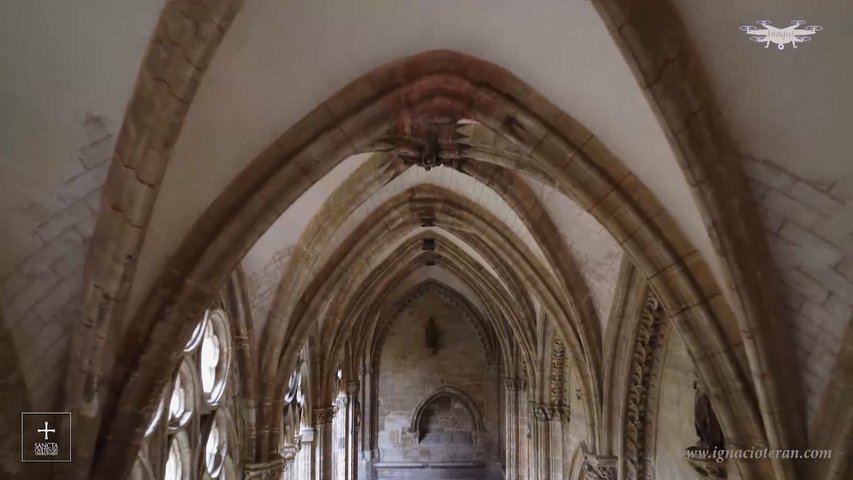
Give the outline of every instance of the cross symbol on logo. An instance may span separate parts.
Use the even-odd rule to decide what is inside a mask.
[[[48,440],[48,433],[55,433],[55,429],[50,429],[47,421],[45,421],[44,424],[45,425],[43,429],[38,429],[37,432],[42,433],[44,433],[45,437],[46,438],[43,439]]]

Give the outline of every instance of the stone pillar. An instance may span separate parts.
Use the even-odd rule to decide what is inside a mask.
[[[252,463],[244,465],[244,480],[278,480],[281,478],[284,466],[284,463],[282,459],[278,459],[274,461],[263,463]]]
[[[498,433],[500,398],[502,394],[501,383],[499,372],[499,365],[494,362],[487,363],[486,383],[485,388],[487,393],[485,397],[484,411],[484,415],[483,419],[484,427],[487,432]],[[493,435],[480,434],[480,441],[485,443],[487,448],[486,451],[489,458],[492,462],[502,461],[499,456],[500,447],[498,439]]]
[[[506,437],[505,444],[505,460],[506,478],[510,479],[519,478],[518,468],[519,452],[519,401],[520,381],[516,378],[507,377],[504,382],[505,386],[504,390],[505,402],[505,433]]]
[[[361,434],[360,443],[360,455],[358,461],[357,479],[362,480],[374,480],[376,477],[376,472],[373,465],[376,457],[374,448],[376,441],[374,437],[375,433],[375,413],[376,377],[375,370],[370,366],[362,368],[360,372],[361,380],[360,425],[359,429]]]
[[[333,461],[332,466],[332,474],[331,478],[334,480],[346,480],[347,476],[348,456],[347,439],[349,435],[349,408],[350,400],[348,395],[340,395],[335,403],[335,414],[332,423],[332,445],[331,449]]]
[[[314,459],[315,453],[314,442],[315,432],[313,428],[304,428],[300,431],[301,443],[301,448],[297,455],[296,467],[296,478],[299,480],[317,480],[317,475],[314,468],[315,464]]]
[[[347,420],[348,429],[347,432],[347,443],[346,447],[347,455],[347,480],[356,480],[356,475],[358,454],[359,424],[359,414],[360,404],[359,400],[360,382],[357,380],[347,382],[347,394],[349,399],[349,404]]]
[[[553,405],[549,407],[551,419],[550,430],[550,474],[552,479],[559,479],[568,478],[570,467],[571,452],[569,446],[569,433],[570,411],[568,405]]]
[[[331,406],[330,407],[318,408],[314,409],[313,414],[314,427],[315,431],[314,450],[315,475],[311,480],[332,480],[332,452],[333,448],[332,431],[332,422],[335,412],[335,407]]]
[[[281,448],[281,454],[284,464],[284,471],[282,477],[283,480],[295,480],[295,474],[294,474],[296,458],[299,448],[295,445],[287,445]]]
[[[550,480],[551,476],[551,458],[550,460],[551,434],[550,430],[551,424],[551,413],[547,406],[540,404],[530,403],[530,429],[531,435],[530,445],[531,449],[530,464],[531,468],[530,480]]]
[[[531,421],[529,408],[527,408],[526,391],[523,379],[520,384],[520,389],[517,393],[517,402],[518,426],[517,447],[516,449],[518,457],[517,470],[519,480],[526,480],[530,479],[530,443],[531,445],[530,425]]]

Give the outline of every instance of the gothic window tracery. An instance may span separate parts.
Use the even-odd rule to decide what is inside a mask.
[[[231,364],[231,351],[230,320],[224,305],[217,303],[205,311],[184,347],[182,357],[171,382],[165,390],[146,430],[143,444],[131,474],[132,480],[221,480],[237,478],[238,462],[234,456],[237,452],[234,443],[237,438],[231,410],[235,407],[233,396],[237,394],[236,387],[231,379],[234,375],[234,368]]]
[[[219,420],[215,418],[208,436],[205,448],[205,467],[207,472],[211,477],[216,479],[220,478],[223,469],[225,457],[227,452],[227,437],[221,429]]]

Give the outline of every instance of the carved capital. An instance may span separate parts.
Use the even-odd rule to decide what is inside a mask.
[[[536,420],[543,421],[551,421],[551,411],[549,406],[541,404],[536,404],[530,403],[530,410],[531,414]]]
[[[516,378],[508,377],[504,377],[505,388],[509,391],[518,391],[522,390],[521,385],[522,383],[520,379]]]
[[[298,445],[285,445],[280,448],[280,453],[286,465],[287,464],[294,460],[295,457],[299,450]]]
[[[590,454],[586,454],[584,458],[583,469],[588,479],[593,480],[616,480],[617,476],[617,458],[608,456],[607,457]]]
[[[560,404],[558,405],[550,405],[549,408],[551,415],[552,420],[558,420],[562,423],[568,423],[570,420],[571,412],[570,405]]]
[[[314,409],[313,414],[314,425],[319,425],[331,423],[334,417],[336,409],[335,407],[328,407],[324,408],[320,408]]]
[[[270,462],[250,464],[244,465],[244,480],[278,480],[281,476],[284,469],[284,462],[281,458]]]
[[[530,403],[530,412],[532,417],[540,421],[549,421],[556,420],[562,423],[568,423],[570,419],[570,406],[563,404],[556,405],[552,404],[540,404]]]
[[[360,389],[360,382],[356,380],[352,380],[346,383],[346,393],[350,396],[354,396],[358,394]]]

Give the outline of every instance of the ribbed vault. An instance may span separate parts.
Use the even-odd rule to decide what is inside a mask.
[[[475,289],[491,286],[481,300],[499,308],[495,316],[509,325],[506,329],[526,358],[532,382],[541,376],[534,359],[533,318],[548,318],[568,342],[568,353],[578,373],[588,418],[590,444],[599,445],[601,334],[590,300],[565,247],[554,242],[553,223],[508,169],[524,173],[568,196],[602,224],[650,281],[677,322],[687,331],[702,329],[703,336],[687,337],[703,379],[719,393],[744,390],[743,374],[735,356],[725,346],[734,320],[726,303],[711,301],[719,293],[704,262],[643,185],[584,128],[501,68],[452,52],[433,52],[378,69],[343,90],[279,138],[214,203],[189,238],[159,292],[139,312],[132,328],[170,331],[180,339],[188,326],[165,318],[179,318],[193,312],[222,275],[230,271],[268,227],[309,188],[348,156],[369,150],[391,152],[392,161],[377,159],[379,176],[367,173],[361,195],[393,178],[411,164],[461,170],[501,193],[530,230],[543,229],[539,244],[552,267],[548,268],[500,219],[472,201],[436,187],[418,187],[397,195],[371,213],[315,272],[298,267],[282,281],[297,288],[280,288],[274,303],[260,349],[258,431],[258,460],[263,460],[275,450],[269,427],[280,423],[280,410],[276,408],[303,340],[315,331],[320,343],[339,338],[338,329],[357,318],[360,304],[392,281],[394,269],[424,263],[423,257],[438,256],[456,276],[479,274],[477,281],[465,282]],[[384,247],[408,230],[425,226],[441,228],[483,256],[497,277],[451,242],[437,243],[435,252],[424,253],[420,236],[389,253]],[[733,401],[719,405],[720,416],[730,437],[760,440],[755,409],[736,400],[745,397],[728,395]],[[135,373],[118,399],[114,429],[132,418],[121,415],[157,377]],[[173,347],[151,343],[138,352],[144,356],[160,356]],[[329,347],[320,347],[320,372],[333,364]]]
[[[741,479],[846,478],[853,416],[850,406],[852,272],[849,242],[853,181],[843,157],[848,139],[836,139],[850,96],[840,86],[853,70],[829,59],[843,50],[845,7],[818,5],[804,13],[827,28],[806,49],[756,50],[735,29],[756,7],[729,0],[725,8],[674,0],[542,0],[533,7],[521,3],[465,1],[439,7],[428,1],[155,0],[144,4],[62,6],[58,17],[34,2],[5,3],[11,82],[3,85],[9,167],[0,178],[0,212],[7,224],[0,258],[0,317],[6,411],[72,411],[74,464],[5,466],[12,476],[94,479],[162,477],[172,467],[198,476],[325,480],[398,479],[398,468],[474,468],[495,478],[637,478],[654,474],[677,477],[713,466],[682,462],[684,448],[834,448],[832,461],[805,463],[782,458],[727,461],[724,467]],[[412,438],[411,418],[425,418],[431,429],[426,444]],[[445,355],[437,354],[436,330],[455,332]],[[446,424],[471,415],[477,428],[455,430]],[[810,93],[779,102],[793,84]],[[772,8],[784,13],[796,2],[781,0]],[[0,425],[17,429],[17,417],[6,415]],[[823,152],[818,160],[802,161],[804,151]],[[419,447],[430,455],[405,457]]]

